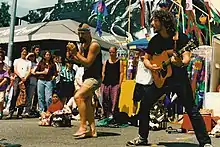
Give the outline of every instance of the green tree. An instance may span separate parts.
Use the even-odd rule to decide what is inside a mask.
[[[10,24],[10,19],[11,15],[9,13],[9,9],[10,7],[8,3],[4,2],[2,2],[0,6],[0,27],[8,27]]]

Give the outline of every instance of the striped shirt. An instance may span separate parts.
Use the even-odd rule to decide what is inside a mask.
[[[75,76],[75,72],[76,74],[75,70],[71,69],[69,69],[65,66],[63,66],[60,73],[61,79],[63,82],[74,82]]]

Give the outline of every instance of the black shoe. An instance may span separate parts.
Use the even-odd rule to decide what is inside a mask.
[[[22,115],[18,115],[17,114],[16,119],[22,119],[23,118]]]
[[[147,141],[143,139],[139,136],[138,137],[133,139],[133,140],[127,142],[126,145],[127,146],[147,146],[148,145]]]

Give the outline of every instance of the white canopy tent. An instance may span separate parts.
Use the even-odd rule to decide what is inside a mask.
[[[77,32],[78,26],[81,23],[71,20],[62,20],[58,21],[54,21],[41,23],[31,24],[24,25],[15,27],[14,40],[15,43],[22,42],[32,41],[47,40],[53,40],[74,41],[79,41]],[[104,32],[102,36],[100,38],[95,32],[95,28],[91,27],[92,37],[98,41],[102,47],[107,49],[111,46],[118,46],[118,43],[126,40],[126,38],[122,38],[116,37],[108,33]],[[4,28],[0,28],[0,44],[7,43],[8,43],[9,39],[10,30],[9,26]]]

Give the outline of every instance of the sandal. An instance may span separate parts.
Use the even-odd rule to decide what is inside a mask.
[[[88,132],[82,132],[78,134],[77,133],[73,134],[74,137],[78,137],[83,135],[87,133]]]
[[[93,136],[91,133],[92,132],[87,132],[79,136],[75,136],[75,139],[80,139],[93,138],[97,138],[97,134],[96,132]]]

